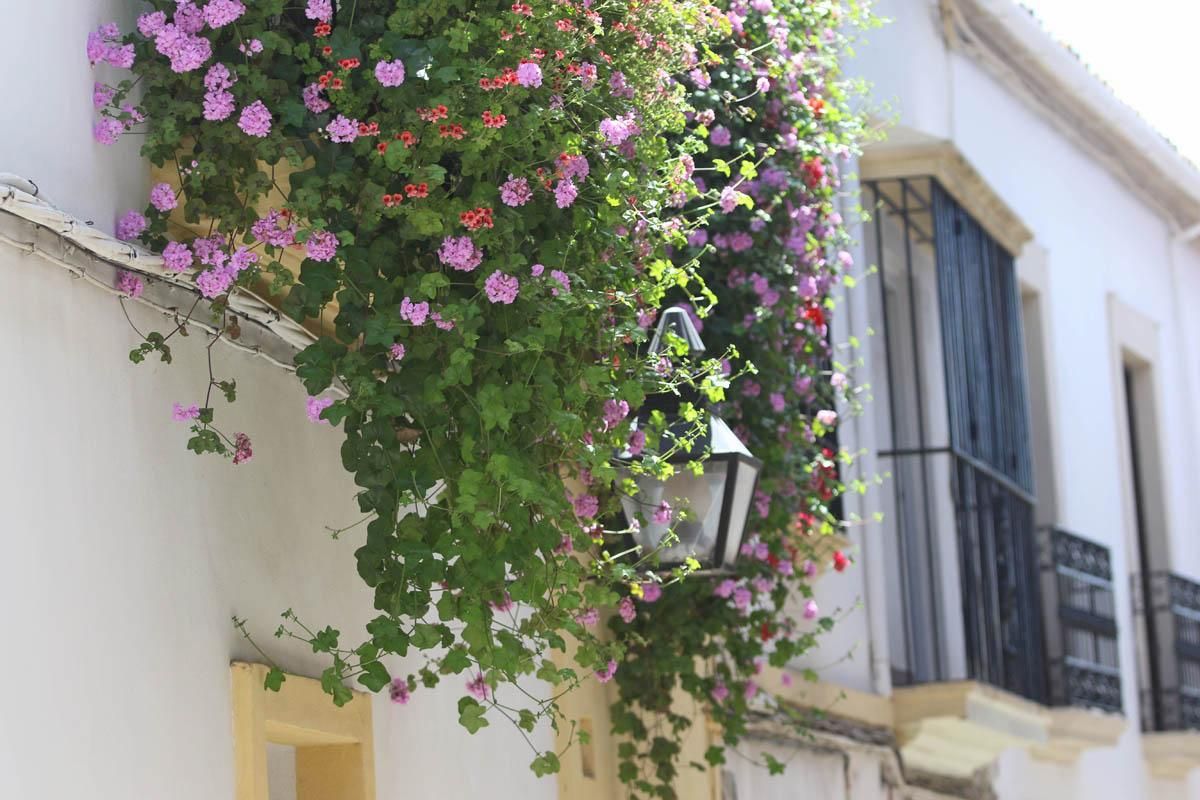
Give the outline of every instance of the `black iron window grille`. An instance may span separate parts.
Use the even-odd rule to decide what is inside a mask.
[[[1150,661],[1150,669],[1154,672],[1149,686],[1142,689],[1143,729],[1162,731],[1200,729],[1200,583],[1178,575],[1160,572],[1152,574],[1151,585],[1152,611],[1158,651]]]
[[[890,603],[905,610],[903,622],[893,635],[894,679],[901,684],[971,677],[1040,701],[1046,694],[1034,521],[1034,496],[1018,289],[1012,257],[932,178],[866,181],[865,198],[874,212],[868,242],[880,275],[881,356],[887,370],[886,402],[890,438],[879,454],[891,463],[893,542],[898,572]],[[961,598],[962,618],[950,611],[952,594]]]
[[[1055,705],[1083,706],[1120,713],[1122,709],[1121,683],[1111,559],[1108,548],[1058,529],[1043,529],[1040,534],[1043,597],[1047,606],[1045,639],[1050,702]]]

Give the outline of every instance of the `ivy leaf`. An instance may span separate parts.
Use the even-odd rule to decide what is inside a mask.
[[[489,721],[485,717],[486,709],[473,698],[469,697],[461,697],[458,703],[459,723],[473,735],[480,729],[489,725]]]
[[[769,753],[763,752],[763,758],[770,775],[779,775],[784,773],[785,769],[785,764],[773,756]]]
[[[536,757],[531,764],[531,768],[537,777],[541,777],[559,772],[560,767],[560,763],[556,754],[551,751],[548,751]]]
[[[381,690],[391,682],[391,677],[385,667],[378,661],[373,661],[368,663],[363,666],[363,671],[358,677],[358,681],[369,690],[373,692],[377,692]]]
[[[272,667],[268,672],[264,681],[264,689],[275,692],[280,691],[282,685],[286,679],[285,673],[276,667]]]

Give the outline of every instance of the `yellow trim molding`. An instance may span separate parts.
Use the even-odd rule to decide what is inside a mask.
[[[1178,732],[1143,733],[1142,738],[1143,755],[1154,777],[1169,779],[1184,779],[1190,771],[1200,765],[1200,731],[1180,731]]]
[[[1089,708],[1050,708],[1051,722],[1049,742],[1032,748],[1032,755],[1037,759],[1062,763],[1073,763],[1085,750],[1116,746],[1127,725],[1126,719],[1120,715]]]
[[[1019,256],[1024,245],[1034,237],[1020,219],[950,142],[940,141],[927,144],[905,145],[878,145],[867,148],[859,160],[859,172],[861,180],[882,180],[909,177],[932,176],[1013,256]]]
[[[269,800],[267,754],[267,742],[294,746],[296,753],[296,800],[375,800],[374,752],[371,697],[355,691],[351,701],[339,709],[314,679],[288,675],[279,692],[264,689],[268,666],[235,661],[231,666],[233,721],[235,756],[235,800]]]

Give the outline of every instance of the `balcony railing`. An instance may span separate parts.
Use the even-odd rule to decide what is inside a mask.
[[[1142,687],[1143,729],[1162,731],[1200,729],[1200,583],[1175,574],[1155,573],[1151,582],[1153,609],[1147,620],[1147,637],[1150,641],[1150,682]]]
[[[1042,529],[1039,537],[1043,600],[1045,607],[1045,643],[1050,704],[1088,707],[1120,713],[1122,709],[1121,685],[1110,552],[1106,547],[1058,529]]]

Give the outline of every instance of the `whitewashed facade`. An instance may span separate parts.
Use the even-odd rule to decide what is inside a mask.
[[[850,68],[873,84],[872,106],[896,124],[856,167],[863,181],[940,175],[958,205],[1016,257],[1036,526],[1056,526],[1109,549],[1123,715],[1060,711],[972,685],[957,550],[954,497],[947,467],[930,462],[928,536],[938,558],[923,568],[936,586],[937,642],[944,681],[902,687],[905,607],[897,580],[902,543],[893,477],[846,509],[862,518],[883,510],[884,522],[852,527],[855,567],[821,580],[817,600],[847,614],[810,663],[824,681],[806,695],[832,714],[812,741],[773,738],[769,720],[745,750],[796,756],[782,779],[733,756],[727,770],[686,795],[734,798],[1200,798],[1200,733],[1141,732],[1149,655],[1137,632],[1135,574],[1141,572],[1131,441],[1138,442],[1142,520],[1152,568],[1200,581],[1198,450],[1200,443],[1200,244],[1200,175],[1010,0],[880,0],[876,10],[892,22],[869,36]],[[105,284],[115,267],[85,250],[94,230],[109,233],[119,212],[142,205],[149,179],[132,136],[107,149],[91,141],[91,74],[81,46],[88,31],[113,18],[128,27],[137,5],[131,0],[42,0],[10,5],[4,66],[10,120],[0,128],[0,169],[36,183],[0,179],[0,367],[7,378],[0,405],[8,427],[0,465],[3,506],[0,600],[10,613],[0,679],[9,689],[0,717],[0,797],[233,798],[235,782],[229,661],[261,660],[230,623],[239,616],[289,672],[314,676],[325,666],[316,656],[271,637],[283,609],[354,635],[371,615],[371,597],[355,575],[352,533],[334,541],[325,529],[355,522],[351,480],[340,469],[338,432],[307,422],[299,382],[267,358],[227,347],[219,356],[223,372],[238,379],[241,397],[228,413],[235,429],[253,432],[255,458],[238,468],[184,451],[185,427],[169,419],[171,402],[192,402],[207,380],[201,336],[177,342],[174,365],[130,364],[126,354],[139,341]],[[516,733],[496,724],[471,738],[456,723],[457,684],[400,708],[380,699],[374,703],[375,781],[378,798],[608,797],[576,780],[536,779],[527,767],[533,755]],[[841,431],[863,478],[895,473],[894,458],[879,455],[891,438],[880,274],[864,274],[841,307],[839,339],[858,336],[863,347],[843,354],[875,401]],[[922,261],[917,245],[915,302],[926,316],[916,335],[930,443],[946,440],[946,386],[934,266]],[[272,750],[272,800],[295,797],[287,750]],[[161,319],[159,309],[126,301],[132,322],[145,331]],[[1131,440],[1123,371],[1132,369],[1136,410]],[[863,228],[858,263],[878,260],[873,232]],[[248,342],[278,349],[279,337],[247,324]],[[917,380],[907,364],[893,363],[894,383]],[[538,747],[551,747],[550,731],[538,731]],[[883,251],[902,257],[902,237]]]

